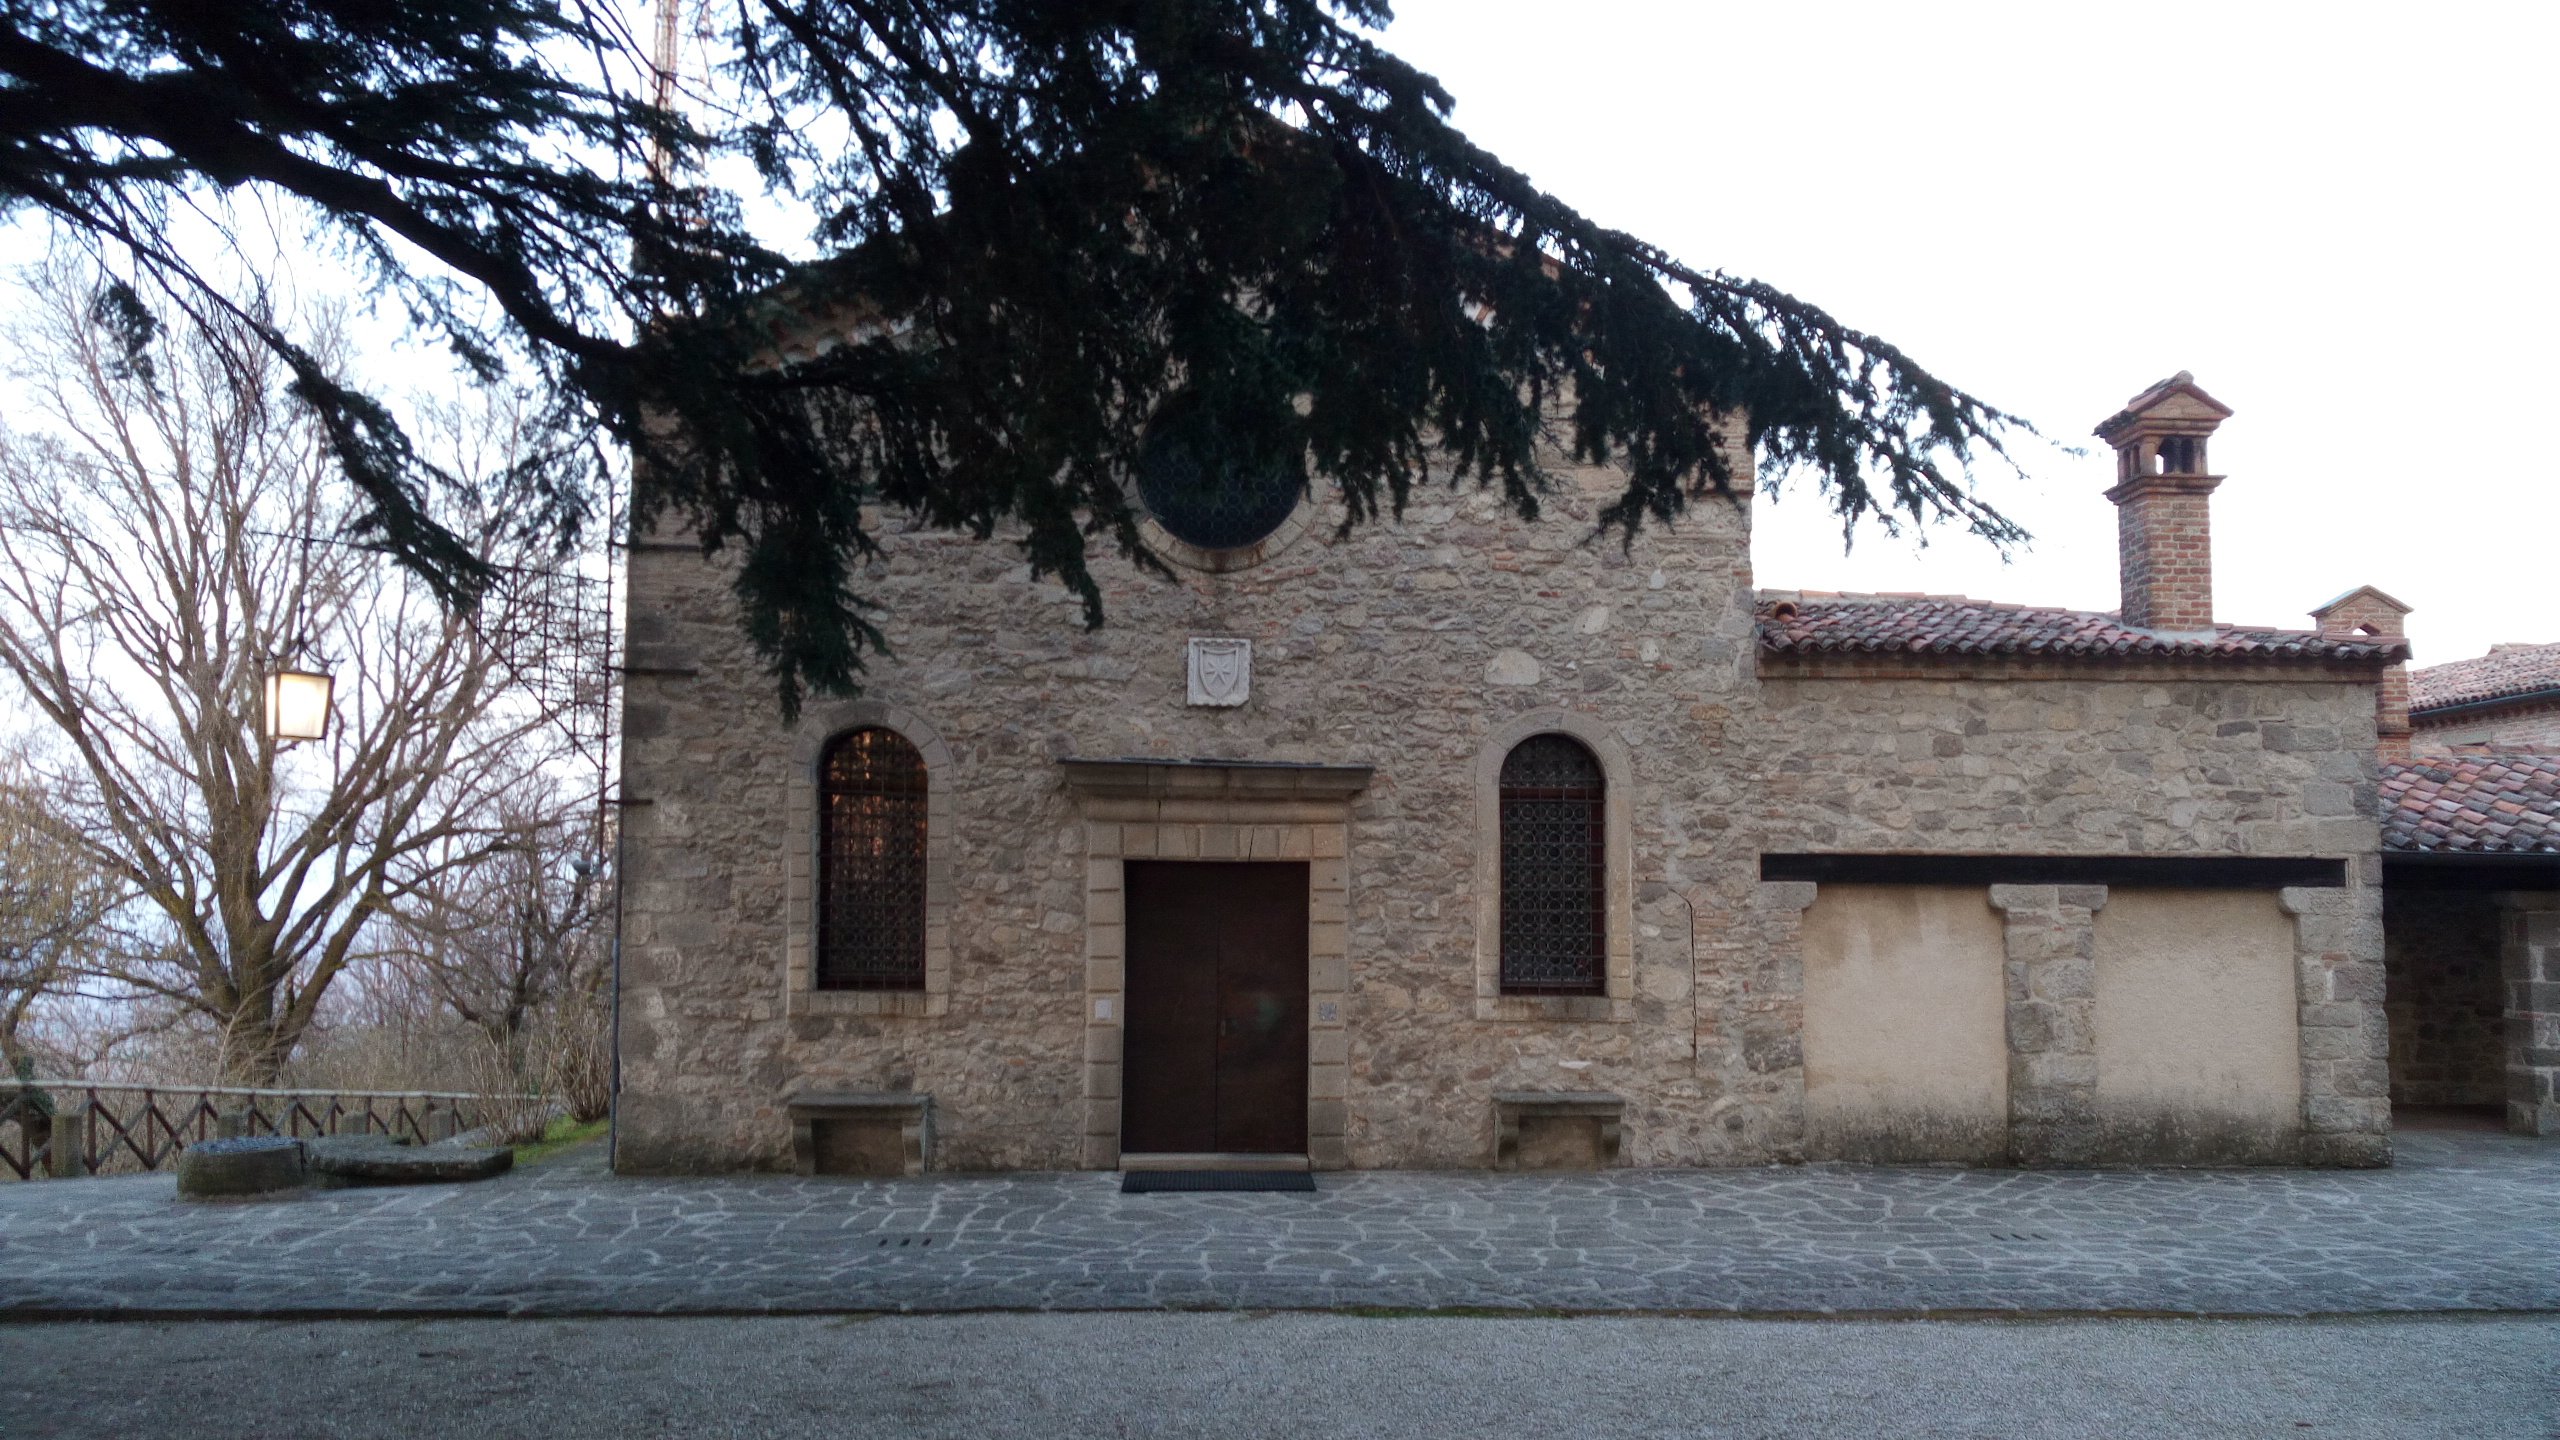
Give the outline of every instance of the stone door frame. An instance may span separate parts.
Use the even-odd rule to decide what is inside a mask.
[[[1085,1105],[1083,1164],[1090,1169],[1115,1169],[1121,1162],[1122,1039],[1125,1016],[1125,859],[1203,861],[1303,860],[1309,869],[1308,981],[1309,989],[1308,1161],[1313,1169],[1347,1167],[1348,844],[1351,800],[1368,785],[1372,767],[1252,762],[1066,759],[1060,765],[1084,822],[1086,867]]]

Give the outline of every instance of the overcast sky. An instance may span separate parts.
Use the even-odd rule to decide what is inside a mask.
[[[1896,343],[1944,378],[2029,419],[2057,443],[2021,443],[2027,479],[1987,468],[1984,494],[2038,537],[2009,563],[1952,529],[1922,549],[1869,532],[1844,556],[1836,524],[1809,488],[1760,504],[1754,560],[1764,587],[1924,591],[2106,610],[2118,603],[2110,459],[2088,431],[2147,384],[2182,369],[2236,412],[2213,442],[2217,614],[2228,622],[2305,626],[2309,607],[2368,582],[2410,604],[2419,664],[2474,655],[2496,641],[2560,639],[2560,465],[2551,442],[2560,287],[2553,270],[2560,5],[2146,4],[1676,0],[1396,0],[1388,47],[1444,81],[1471,136],[1598,221],[1637,233],[1688,261],[1770,281]],[[30,227],[10,227],[0,259],[32,254]]]
[[[1991,470],[1984,493],[2038,537],[2011,565],[1954,530],[1921,551],[1869,534],[1850,555],[1810,489],[1760,508],[1754,558],[1762,586],[1931,592],[2108,610],[2118,603],[2110,459],[2088,431],[2147,384],[2184,368],[2236,413],[2214,440],[2216,612],[2224,621],[2302,626],[2312,605],[2368,582],[2410,604],[2419,664],[2477,654],[2493,642],[2560,638],[2560,496],[2551,437],[2560,293],[2552,268],[2560,6],[2287,4],[1669,3],[1665,0],[1399,0],[1387,45],[1448,85],[1468,134],[1595,219],[1646,237],[1687,260],[1770,281],[1902,346],[1922,363],[2087,455],[2027,443],[2028,482]]]

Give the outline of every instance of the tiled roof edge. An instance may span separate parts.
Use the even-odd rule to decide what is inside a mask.
[[[2382,767],[2379,778],[2383,850],[2388,855],[2560,857],[2560,755],[2528,753],[2424,755]]]
[[[2412,701],[2410,712],[2413,718],[2449,712],[2544,701],[2560,702],[2560,683],[2540,682],[2516,688],[2461,694],[2459,698],[2447,699],[2424,704]]]
[[[2551,694],[2560,697],[2560,642],[2495,646],[2489,653],[2416,669],[2410,674],[2412,715],[2422,715],[2476,704],[2516,702]]]
[[[1884,655],[1914,659],[1953,659],[1994,655],[2033,658],[2129,661],[2150,659],[2253,663],[2341,663],[2380,666],[2408,658],[2406,639],[2325,636],[2316,631],[2220,625],[2206,631],[2155,631],[2123,626],[2115,613],[1977,600],[1957,595],[1762,590],[1756,593],[1760,649],[1772,655]],[[1860,607],[1937,607],[2000,619],[2041,620],[2055,624],[2106,627],[2100,636],[2039,635],[1951,637],[1852,634],[1833,638],[1790,636],[1772,629],[1793,622],[1805,608]]]

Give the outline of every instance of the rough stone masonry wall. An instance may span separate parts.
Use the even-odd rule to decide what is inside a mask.
[[[2023,666],[1921,670],[1835,663],[1821,668],[1771,665],[1762,680],[1770,724],[1764,821],[1771,851],[1922,852],[2373,857],[2378,848],[2372,683],[2268,670],[2164,677],[2129,667],[2110,675]]]
[[[1768,722],[1759,823],[1771,852],[2311,856],[2345,859],[2346,889],[2284,891],[2284,908],[2295,917],[2306,1158],[2314,1163],[2380,1163],[2388,1157],[2389,1109],[2371,679],[2265,669],[2095,672],[2032,664],[1833,660],[1773,663],[1764,669],[1761,699]],[[2095,1045],[2084,1013],[2095,992],[2082,982],[2102,887],[1998,886],[1991,901],[2008,916],[2013,1157],[2024,1163],[2077,1163],[2109,1157],[2094,1148]]]
[[[2500,966],[2500,913],[2492,894],[2485,892],[2391,890],[2385,898],[2386,964],[2392,1097],[2395,1103],[2425,1106],[2500,1106],[2505,1102],[2504,986]]]
[[[1525,525],[1484,494],[1424,491],[1405,520],[1334,538],[1329,510],[1253,569],[1162,580],[1104,562],[1110,625],[1084,632],[1072,596],[1031,580],[1011,547],[890,527],[884,557],[860,578],[895,651],[870,671],[867,703],[895,708],[950,756],[930,777],[952,816],[934,858],[949,961],[937,1001],[904,1014],[793,1013],[785,995],[790,835],[812,823],[789,799],[795,760],[820,734],[877,711],[816,702],[795,728],[778,722],[771,687],[738,638],[724,569],[683,546],[639,545],[631,558],[620,1163],[644,1171],[785,1164],[788,1095],[803,1090],[931,1092],[939,1168],[1073,1167],[1085,1163],[1087,834],[1056,762],[1068,755],[1249,758],[1375,765],[1350,821],[1347,1160],[1357,1166],[1489,1165],[1495,1091],[1606,1090],[1627,1096],[1625,1164],[1738,1162],[1797,1154],[1801,1128],[1792,947],[1769,942],[1796,917],[1759,907],[1748,738],[1757,728],[1746,509],[1711,499],[1671,530],[1649,528],[1629,550],[1588,533],[1617,478],[1570,471],[1542,522]],[[1607,1019],[1483,1017],[1476,1004],[1476,774],[1486,735],[1541,710],[1588,716],[1624,743],[1633,783],[1609,798],[1631,816],[1633,985]],[[1252,702],[1235,711],[1187,707],[1183,653],[1187,636],[1244,636],[1255,642]]]

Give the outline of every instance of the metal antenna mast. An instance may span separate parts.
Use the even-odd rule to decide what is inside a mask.
[[[652,103],[661,112],[671,112],[676,95],[678,70],[680,61],[678,45],[679,21],[683,0],[656,0],[652,61],[653,68]],[[669,170],[672,158],[664,139],[653,145],[652,178],[662,186],[670,182]]]

